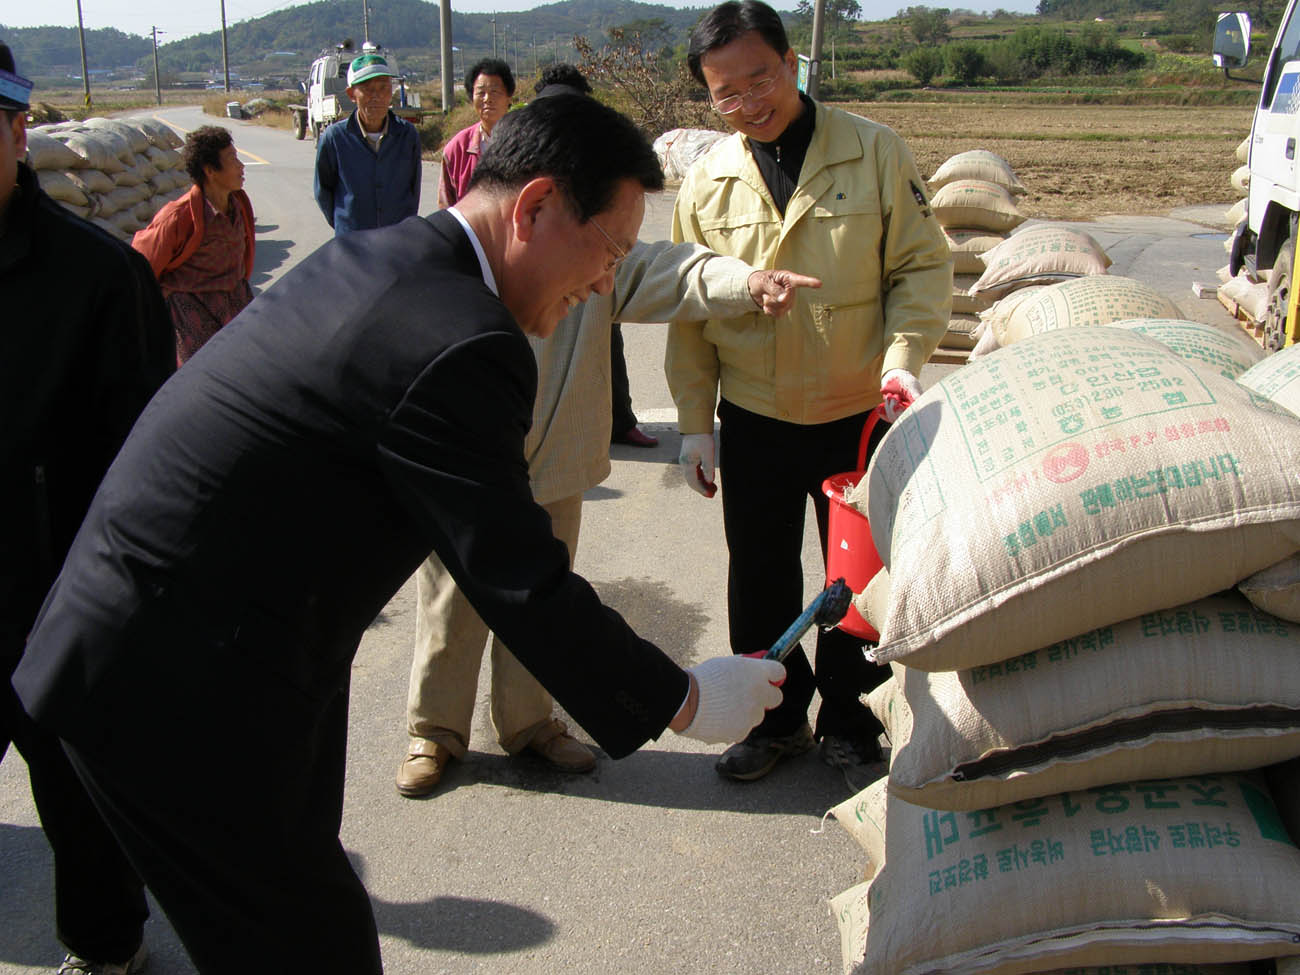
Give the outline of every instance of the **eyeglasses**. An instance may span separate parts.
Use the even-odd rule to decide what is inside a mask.
[[[590,218],[588,222],[597,229],[613,249],[617,256],[605,266],[605,273],[613,272],[627,256],[627,252],[622,249],[594,218]]]
[[[728,96],[712,104],[713,110],[722,115],[728,115],[740,110],[745,102],[767,96],[774,88],[778,79],[774,77],[767,77],[758,81],[745,92]]]

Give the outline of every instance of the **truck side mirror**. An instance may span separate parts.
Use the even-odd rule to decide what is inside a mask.
[[[308,86],[306,82],[301,80],[298,82],[298,86],[302,94],[307,95],[308,93]]]
[[[1216,26],[1213,47],[1213,58],[1215,65],[1222,68],[1226,77],[1231,78],[1228,71],[1233,68],[1242,68],[1247,64],[1249,53],[1251,21],[1247,12],[1220,13]]]

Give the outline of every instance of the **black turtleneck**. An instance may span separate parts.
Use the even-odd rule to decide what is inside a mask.
[[[780,213],[784,215],[788,202],[798,184],[799,175],[814,130],[815,114],[815,104],[807,95],[801,92],[799,97],[803,105],[803,112],[772,142],[764,142],[751,138],[747,140],[765,182]]]

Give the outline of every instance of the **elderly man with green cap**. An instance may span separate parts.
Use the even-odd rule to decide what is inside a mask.
[[[385,56],[374,50],[368,50],[350,62],[347,93],[357,107],[353,113],[324,130],[318,142],[313,195],[336,235],[394,224],[417,213],[421,183],[421,161],[419,135],[414,126],[391,112],[393,70]]]

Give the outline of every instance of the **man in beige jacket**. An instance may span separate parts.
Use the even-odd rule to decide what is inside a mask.
[[[951,302],[952,258],[923,191],[921,178],[903,141],[887,127],[811,101],[797,89],[795,59],[778,14],[759,0],[732,1],[712,10],[692,32],[687,65],[735,134],[721,141],[688,172],[677,195],[673,239],[699,243],[759,267],[795,266],[823,278],[823,290],[798,293],[790,316],[779,322],[756,313],[671,326],[666,367],[683,437],[680,459],[687,482],[702,493],[715,468],[714,413],[720,421],[718,466],[722,469],[723,516],[729,552],[729,626],[733,652],[745,653],[770,647],[800,610],[803,599],[802,546],[806,503],[812,498],[825,556],[828,502],[820,487],[826,477],[856,467],[858,441],[869,411],[882,401],[884,386],[915,398],[921,391],[916,376],[946,330]],[[826,761],[842,769],[855,792],[879,773],[878,724],[858,697],[889,674],[864,662],[861,640],[834,629],[817,640],[816,677],[801,649],[788,657],[784,702],[718,761],[718,773],[741,781],[761,778],[784,757],[808,750],[818,737]],[[815,688],[823,698],[815,733],[806,714]]]

